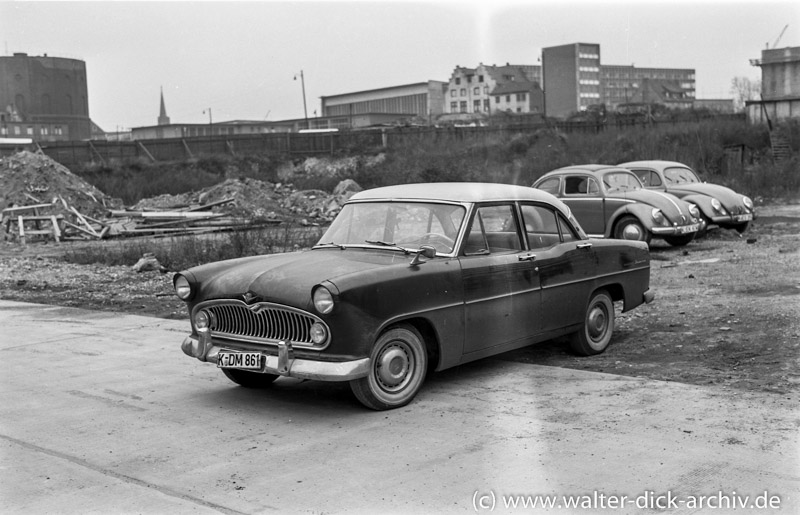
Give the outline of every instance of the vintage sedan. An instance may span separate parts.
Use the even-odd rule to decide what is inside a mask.
[[[696,204],[707,227],[716,226],[727,229],[735,229],[742,234],[756,215],[753,200],[724,186],[702,182],[693,169],[681,163],[661,160],[650,160],[623,163],[617,166],[629,169],[634,172],[648,189],[667,192],[684,200]]]
[[[185,354],[216,365],[232,381],[246,387],[263,387],[281,376],[327,381],[348,381],[358,401],[375,410],[402,407],[415,397],[429,371],[437,371],[555,337],[569,335],[573,350],[582,356],[603,352],[611,340],[615,318],[614,301],[626,312],[654,298],[649,288],[650,266],[646,243],[589,239],[564,204],[548,193],[522,186],[474,183],[441,183],[394,186],[364,191],[352,196],[315,247],[303,252],[241,258],[198,266],[176,274],[174,284],[177,295],[188,304],[192,330],[181,346]]]
[[[533,185],[556,196],[569,206],[575,217],[590,236],[644,241],[649,244],[652,238],[662,238],[672,246],[683,246],[688,244],[702,228],[699,211],[695,205],[681,200],[669,194],[646,190],[636,175],[625,168],[596,164],[570,166],[549,172],[537,180]]]

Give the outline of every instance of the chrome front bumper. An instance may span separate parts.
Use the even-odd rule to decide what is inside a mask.
[[[329,362],[295,358],[291,342],[278,342],[278,356],[270,355],[262,352],[263,360],[263,367],[259,370],[247,370],[252,372],[279,375],[303,379],[326,381],[347,381],[364,377],[368,375],[370,366],[369,358],[340,362]],[[209,331],[200,331],[198,337],[187,336],[182,343],[181,347],[184,353],[205,362],[217,363],[219,352],[225,350],[236,351],[213,343]]]
[[[697,232],[703,228],[703,223],[696,223],[694,224],[685,225],[681,226],[661,227],[653,227],[650,231],[655,235],[681,235],[693,233]]]

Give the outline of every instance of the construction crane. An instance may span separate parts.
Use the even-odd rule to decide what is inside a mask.
[[[776,39],[772,46],[773,49],[776,48],[779,42],[787,29],[789,25],[787,23],[779,35]]]

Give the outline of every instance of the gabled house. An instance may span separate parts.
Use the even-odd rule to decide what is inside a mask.
[[[508,113],[541,113],[543,109],[543,97],[540,83],[536,80],[540,75],[540,68],[536,66],[506,64],[505,66],[485,65],[481,63],[475,68],[456,67],[451,76],[446,92],[444,113],[448,119],[472,119],[486,117],[499,112]]]

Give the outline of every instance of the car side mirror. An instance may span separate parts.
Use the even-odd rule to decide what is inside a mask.
[[[436,250],[433,246],[429,245],[421,245],[418,251],[412,260],[409,265],[412,266],[416,266],[420,264],[426,262],[421,258],[431,259],[436,256]]]

